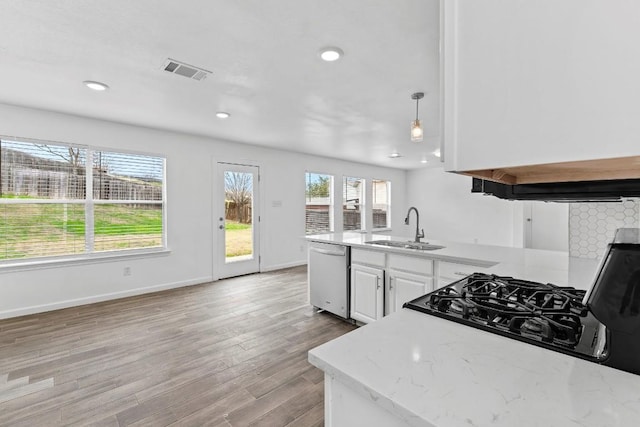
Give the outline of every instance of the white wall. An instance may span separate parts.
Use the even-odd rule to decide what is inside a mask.
[[[569,248],[569,203],[558,202],[526,201],[524,205],[524,247],[535,249],[552,250],[568,252]]]
[[[407,175],[407,205],[417,207],[420,212],[420,226],[424,228],[426,239],[438,239],[471,243],[508,246],[522,246],[522,210],[518,202],[501,200],[494,197],[471,192],[471,177],[444,172],[442,167],[421,169],[409,171]],[[408,235],[415,233],[415,220],[412,214],[410,230]]]
[[[144,258],[105,261],[18,271],[0,271],[0,318],[14,316],[167,288],[215,280],[212,203],[212,166],[216,160],[260,165],[262,198],[261,249],[263,271],[306,263],[306,246],[301,238],[304,234],[304,212],[305,170],[334,174],[338,179],[344,174],[358,177],[391,180],[393,189],[404,189],[406,180],[404,171],[342,161],[170,132],[0,104],[0,135],[91,145],[100,147],[145,152],[167,156],[168,243],[171,254]],[[392,228],[401,230],[406,206],[405,192],[393,190],[392,195]],[[122,276],[125,265],[131,268],[131,276]],[[273,207],[273,201],[281,201],[281,207]]]

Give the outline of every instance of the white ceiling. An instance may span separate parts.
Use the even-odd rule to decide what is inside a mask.
[[[83,0],[0,1],[0,88],[0,102],[33,107],[151,127],[174,130],[229,140],[404,169],[424,167],[419,161],[426,156],[432,166],[439,162],[431,153],[439,146],[439,0]],[[200,82],[166,72],[162,68],[168,57],[212,71],[212,75]],[[410,95],[418,90],[426,93],[420,104],[420,117],[426,130],[424,143],[410,143],[409,126],[415,115],[415,104]],[[339,62],[329,63],[319,60],[318,51],[323,46],[339,46],[346,54]],[[81,83],[85,80],[98,80],[111,86],[107,92],[92,92]],[[232,116],[225,120],[216,119],[215,111],[228,111]],[[387,156],[396,149],[403,157],[394,160]]]

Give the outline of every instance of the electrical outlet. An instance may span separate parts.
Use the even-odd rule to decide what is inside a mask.
[[[129,267],[124,267],[123,274],[125,276],[130,276],[131,274],[131,268]]]

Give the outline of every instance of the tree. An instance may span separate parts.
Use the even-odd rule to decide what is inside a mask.
[[[61,158],[70,164],[75,168],[76,167],[81,166],[80,160],[80,148],[67,147],[67,153],[64,153],[59,150],[52,149],[49,145],[45,144],[34,144],[35,147],[48,153],[54,156]]]
[[[56,158],[61,159],[69,165],[69,167],[61,166],[63,170],[70,171],[69,178],[63,181],[66,182],[65,189],[65,197],[85,197],[86,193],[86,189],[83,175],[84,163],[84,151],[76,147],[51,146],[47,144],[40,144],[34,143],[33,146],[37,149],[45,153],[44,157],[36,156],[57,163]],[[48,188],[43,191],[49,191]],[[55,167],[59,170],[58,166]]]
[[[310,181],[307,184],[306,194],[308,198],[321,197],[329,197],[330,193],[329,184],[330,186],[330,177],[326,176],[317,175],[318,181],[314,182]]]
[[[238,221],[242,223],[249,223],[252,218],[245,218],[245,206],[251,203],[252,199],[252,181],[253,175],[249,173],[235,172],[226,171],[225,174],[225,198],[235,204]]]

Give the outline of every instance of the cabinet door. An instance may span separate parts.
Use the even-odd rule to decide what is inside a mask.
[[[427,293],[433,290],[433,278],[394,270],[389,270],[388,277],[388,295],[385,314],[390,314],[402,308],[403,304]]]
[[[640,26],[640,2],[603,0],[523,0],[519,1],[487,0],[482,1],[442,0],[442,57],[445,163],[446,170],[463,171],[638,155],[636,138],[632,135],[640,135],[640,105],[637,101],[640,90]]]
[[[361,322],[368,323],[377,320],[382,317],[383,313],[384,277],[384,270],[380,269],[353,264],[351,265],[350,306],[351,318]]]

